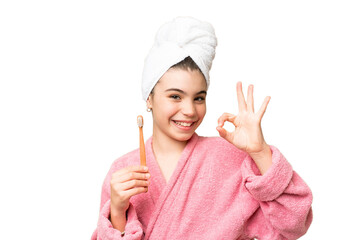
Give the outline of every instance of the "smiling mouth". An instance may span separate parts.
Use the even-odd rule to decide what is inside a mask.
[[[178,121],[174,121],[175,123],[176,124],[180,126],[187,127],[188,127],[192,126],[194,122],[186,122]]]

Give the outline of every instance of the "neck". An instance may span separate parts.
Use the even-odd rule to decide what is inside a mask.
[[[187,141],[178,141],[160,133],[156,133],[154,130],[153,135],[152,142],[152,146],[155,156],[170,156],[177,155],[181,154],[185,147],[187,143]]]

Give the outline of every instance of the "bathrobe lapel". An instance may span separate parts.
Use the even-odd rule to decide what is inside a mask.
[[[185,168],[198,140],[198,136],[195,132],[192,137],[188,142],[182,153],[175,169],[172,175],[167,183],[154,156],[152,149],[152,138],[148,139],[146,146],[146,150],[147,162],[151,176],[149,190],[150,195],[154,205],[155,205],[155,210],[152,214],[146,230],[145,240],[151,236],[152,231],[156,225],[159,214],[166,214],[167,209],[163,209],[164,204],[168,199],[171,194],[178,194],[174,188],[176,186],[181,184],[179,181],[180,176],[186,174]]]

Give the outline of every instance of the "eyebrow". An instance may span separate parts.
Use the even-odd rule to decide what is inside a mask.
[[[176,88],[171,88],[166,90],[165,91],[165,92],[172,91],[176,91],[186,95],[186,94],[183,90]],[[205,94],[206,96],[207,92],[208,91],[203,90],[201,92],[200,90],[197,94],[196,92],[196,95],[202,94]]]

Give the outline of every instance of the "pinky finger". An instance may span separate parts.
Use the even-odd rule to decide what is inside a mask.
[[[265,112],[267,108],[269,102],[271,98],[272,97],[268,96],[264,99],[264,101],[261,106],[258,112],[257,113],[257,114],[259,118],[260,121],[262,119]]]
[[[148,191],[148,187],[137,187],[124,191],[127,193],[125,193],[128,197],[129,198],[133,197],[134,196],[142,193],[146,193]]]

